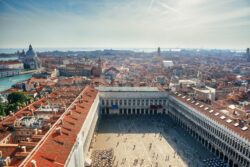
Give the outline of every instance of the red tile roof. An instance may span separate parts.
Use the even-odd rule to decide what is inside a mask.
[[[17,64],[21,64],[23,63],[17,60],[13,60],[11,61],[0,61],[0,65],[6,65]]]
[[[31,111],[34,111],[34,105],[38,104],[42,104],[44,102],[45,98],[41,98],[43,99],[39,99],[39,100],[32,103],[27,106],[24,107],[18,111],[13,115],[11,115],[7,116],[4,120],[0,121],[0,130],[5,126],[9,125],[13,125],[16,119],[21,118],[23,116],[30,115],[32,114]],[[0,135],[0,140],[1,140],[6,137],[9,133],[5,133],[5,135]]]
[[[178,93],[172,95],[180,101],[186,104],[190,107],[195,109],[197,111],[204,115],[204,116],[209,118],[226,128],[229,129],[235,133],[243,138],[244,138],[250,142],[250,131],[249,126],[245,124],[248,128],[248,129],[243,131],[241,126],[235,126],[234,124],[239,122],[238,119],[231,116],[227,115],[223,113],[219,110],[215,108],[212,107],[214,106],[207,105],[201,102],[195,101],[197,102],[192,103],[193,100],[191,100],[193,98],[183,95],[178,96]],[[232,122],[226,122],[229,118]],[[214,111],[212,112],[208,112],[212,110]],[[216,114],[215,116],[215,113],[219,113],[218,115]],[[224,116],[223,119],[220,117]],[[196,103],[199,103],[197,106]],[[188,100],[189,98],[190,100]]]
[[[88,113],[97,94],[96,90],[88,86],[81,92],[78,98],[72,104],[73,107],[70,107],[60,118],[49,131],[45,136],[45,138],[37,146],[31,154],[20,166],[24,166],[31,167],[32,165],[31,161],[35,159],[37,166],[54,166],[52,167],[60,166],[64,166],[65,163],[75,143],[78,134],[80,130],[83,125]],[[56,132],[60,127],[61,132],[60,134]]]

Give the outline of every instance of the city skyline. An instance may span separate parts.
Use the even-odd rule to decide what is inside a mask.
[[[113,48],[153,48],[159,46],[163,48],[236,48],[240,49],[249,47],[250,39],[250,3],[246,0],[215,1],[199,0],[194,0],[187,2],[183,0],[176,1],[168,0],[127,1],[100,1],[96,2],[88,1],[69,1],[65,0],[60,2],[40,1],[35,1],[31,0],[25,1],[21,1],[9,0],[11,1],[0,0],[0,18],[2,25],[0,28],[0,48],[22,48],[28,44],[32,44],[38,48],[90,47]]]

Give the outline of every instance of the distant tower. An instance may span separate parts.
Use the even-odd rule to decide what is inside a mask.
[[[158,55],[156,55],[160,57],[161,55],[161,51],[159,46],[157,50]]]
[[[98,68],[101,69],[102,67],[102,62],[100,57],[99,56],[98,63]]]
[[[100,56],[97,62],[97,66],[95,66],[92,68],[92,72],[93,76],[98,77],[100,77],[102,73],[102,62],[100,58]]]
[[[199,81],[200,82],[201,82],[203,78],[202,73],[202,72],[198,70],[197,77],[197,78]]]
[[[250,49],[248,47],[246,51],[247,61],[250,62]]]

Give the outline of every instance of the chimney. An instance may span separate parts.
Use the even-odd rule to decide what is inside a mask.
[[[56,134],[61,135],[61,127],[57,127],[56,130]]]
[[[52,127],[51,123],[48,123],[48,127],[51,128]]]
[[[38,130],[38,134],[42,134],[42,130]]]
[[[72,112],[71,109],[68,113],[68,115],[72,115]]]
[[[38,133],[38,129],[36,127],[34,130],[34,134],[37,135]]]
[[[34,160],[31,161],[32,167],[37,167],[36,161]]]
[[[24,153],[26,153],[26,146],[22,146],[21,148]]]
[[[61,118],[58,125],[63,125],[63,120]]]

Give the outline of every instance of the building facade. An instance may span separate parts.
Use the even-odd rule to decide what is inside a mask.
[[[210,151],[219,157],[231,167],[248,167],[250,164],[250,152],[249,131],[247,125],[241,125],[228,117],[227,117],[216,111],[211,109],[200,103],[193,101],[189,98],[185,96],[179,95],[177,96],[169,96],[169,104],[168,111],[169,116],[175,120],[178,124],[188,132],[196,139],[201,143]],[[235,128],[233,131],[231,127],[223,126],[222,123],[231,125]],[[207,116],[210,114],[212,117]],[[204,111],[207,114],[203,114]]]
[[[12,76],[19,75],[20,71],[21,70],[15,69],[1,70],[0,68],[0,78],[2,78]]]
[[[167,108],[168,104],[167,101],[168,93],[159,91],[157,88],[137,87],[116,87],[110,88],[100,87],[96,89],[98,89],[100,93],[100,113],[103,114],[121,114],[128,115],[153,114],[151,115],[158,114],[163,114],[167,113]]]
[[[0,69],[13,69],[22,70],[24,67],[22,62],[15,60],[13,61],[0,61]]]
[[[90,77],[92,74],[92,66],[84,64],[83,64],[77,63],[79,64],[68,64],[64,67],[60,67],[59,70],[60,77],[61,76],[65,76],[69,77],[74,76],[83,76]]]

